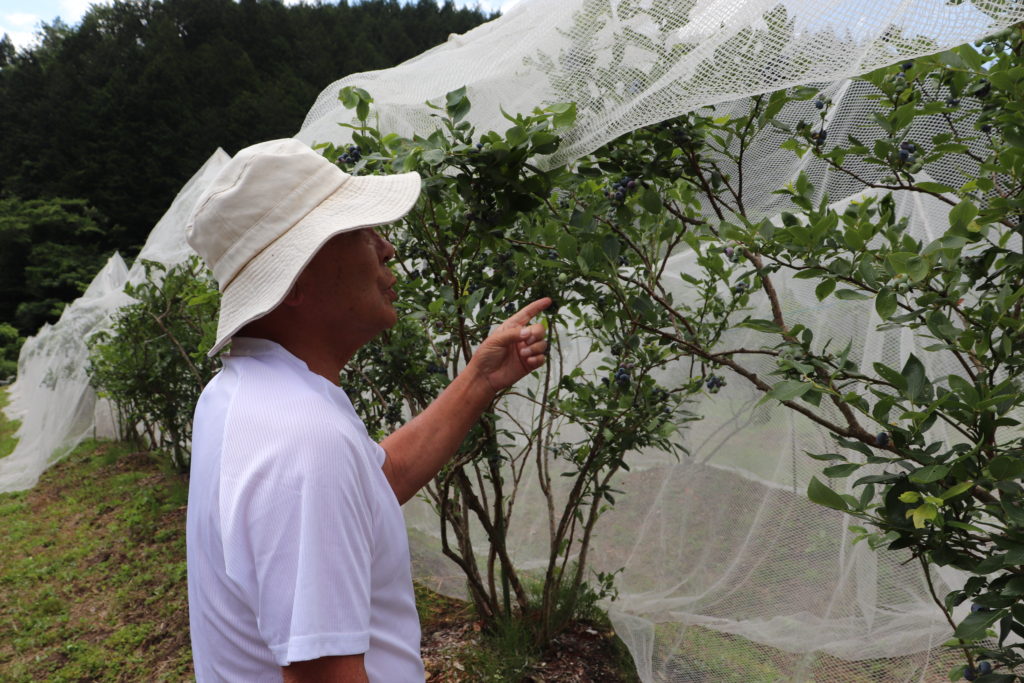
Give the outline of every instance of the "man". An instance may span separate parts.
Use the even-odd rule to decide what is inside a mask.
[[[372,227],[399,220],[413,205],[420,189],[417,174],[351,177],[296,140],[276,140],[240,150],[199,201],[189,226],[189,242],[210,266],[223,293],[214,353],[232,342],[222,370],[205,389],[196,408],[187,527],[189,607],[196,676],[201,681],[420,681],[424,678],[406,535],[400,509],[443,466],[496,394],[544,363],[544,327],[529,320],[550,304],[549,298],[533,302],[500,326],[481,345],[465,368],[429,408],[378,445],[372,442],[338,382],[341,369],[361,346],[396,323],[394,277],[387,265],[396,252]]]

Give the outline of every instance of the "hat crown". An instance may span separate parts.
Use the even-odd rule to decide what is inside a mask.
[[[240,150],[215,179],[200,199],[187,227],[187,241],[209,266],[223,291],[246,264],[338,190],[351,177],[306,145],[293,138],[260,143]]]

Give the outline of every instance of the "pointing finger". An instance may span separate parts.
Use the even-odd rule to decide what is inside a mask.
[[[553,301],[548,297],[544,297],[528,304],[516,313],[511,316],[507,321],[520,325],[527,325],[533,317],[550,306]]]

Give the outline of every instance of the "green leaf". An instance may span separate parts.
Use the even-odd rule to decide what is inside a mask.
[[[873,368],[879,376],[897,388],[901,393],[906,392],[908,386],[907,381],[902,375],[891,368],[881,363],[873,363]]]
[[[878,315],[882,320],[886,320],[894,314],[898,307],[896,291],[888,287],[884,287],[879,290],[875,300],[875,308]]]
[[[922,484],[932,483],[941,479],[947,475],[949,471],[949,467],[944,465],[929,465],[913,472],[909,476],[909,480],[915,483]]]
[[[651,188],[645,188],[640,197],[641,206],[647,211],[653,214],[661,213],[662,207],[661,198],[655,190]]]
[[[969,490],[974,486],[974,481],[964,481],[966,482],[961,482],[951,487],[941,494],[941,498],[944,500],[949,500],[956,497]]]
[[[784,380],[773,386],[765,398],[773,398],[782,401],[788,401],[800,397],[813,387],[812,383],[795,380]]]
[[[962,233],[966,231],[968,226],[978,213],[977,207],[970,200],[963,200],[952,209],[949,214],[950,229],[957,233]]]
[[[950,187],[946,185],[934,182],[917,182],[913,184],[918,188],[931,192],[942,194],[954,192],[954,188]]]
[[[927,521],[933,521],[937,515],[937,509],[932,503],[925,503],[915,508],[907,511],[907,517],[912,518],[914,527],[920,529],[925,527]]]
[[[958,638],[966,640],[978,640],[984,638],[989,627],[1005,615],[1006,610],[997,610],[989,612],[981,611],[969,614],[956,628],[954,635]]]
[[[848,476],[863,465],[859,463],[846,463],[827,467],[823,470],[823,474],[830,478],[842,478]]]
[[[872,298],[869,294],[854,290],[844,289],[835,292],[835,297],[842,300],[864,300]]]
[[[815,289],[815,294],[819,301],[821,301],[828,297],[836,288],[836,281],[831,279],[827,279],[818,284]]]
[[[783,330],[774,321],[763,319],[747,319],[735,325],[738,327],[745,327],[760,332],[774,334],[781,334]]]
[[[915,401],[922,396],[923,390],[927,383],[924,366],[921,362],[914,354],[910,354],[901,372],[902,377],[906,380],[907,386],[905,393],[910,400]]]
[[[443,150],[437,149],[429,149],[422,153],[421,157],[424,162],[431,166],[436,166],[443,162],[445,155]]]
[[[505,136],[507,141],[510,146],[514,147],[522,145],[528,138],[526,131],[522,127],[517,125],[510,128],[506,131]]]
[[[991,460],[988,466],[989,470],[994,477],[999,480],[1014,480],[1024,475],[1024,461],[1019,457],[1012,457],[1008,455],[1001,455]]]
[[[577,112],[575,103],[566,104],[561,104],[553,105],[548,109],[555,112],[555,116],[552,119],[552,123],[556,129],[561,129],[568,128],[574,125],[577,116]],[[556,107],[561,109],[559,112]]]
[[[809,499],[813,502],[823,506],[842,511],[847,511],[848,506],[844,498],[814,477],[812,477],[808,486],[807,494]]]

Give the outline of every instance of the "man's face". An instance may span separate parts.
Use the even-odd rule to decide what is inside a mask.
[[[392,303],[398,298],[393,289],[396,279],[386,263],[395,256],[394,247],[371,227],[337,235],[327,242],[314,257],[303,272],[301,279],[305,280],[307,297],[318,317],[332,335],[355,336],[361,345],[397,322],[397,315]]]

